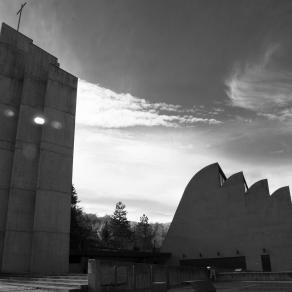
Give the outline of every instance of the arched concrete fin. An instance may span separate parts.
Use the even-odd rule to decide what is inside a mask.
[[[282,187],[273,192],[271,196],[272,199],[277,201],[286,202],[291,204],[291,198],[289,186],[286,186]]]
[[[247,186],[244,176],[242,171],[237,173],[236,173],[232,175],[223,183],[222,187],[230,186],[233,185],[244,184],[246,188],[247,189],[248,189]]]
[[[205,184],[212,185],[216,187],[220,186],[219,181],[219,173],[225,180],[226,178],[226,177],[220,166],[218,162],[211,164],[203,168],[195,174],[189,182],[186,188],[186,189],[190,187],[191,185],[199,183]]]
[[[265,195],[269,196],[269,190],[268,181],[267,179],[263,179],[256,182],[247,190],[245,194],[248,195],[252,196]]]
[[[219,178],[220,170],[222,171],[218,163],[214,163],[205,167],[200,170],[194,175],[186,186],[174,216],[173,222],[175,222],[174,219],[181,216],[184,216],[185,210],[189,208],[193,204],[194,198],[198,197],[203,196],[210,193],[209,191],[215,189],[220,188],[220,182]],[[169,230],[172,228],[172,223]]]

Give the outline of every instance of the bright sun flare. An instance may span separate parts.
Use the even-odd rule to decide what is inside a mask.
[[[34,123],[38,124],[39,125],[44,125],[45,123],[45,119],[44,118],[40,116],[36,116],[34,119]]]

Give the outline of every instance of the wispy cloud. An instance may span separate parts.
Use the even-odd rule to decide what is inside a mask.
[[[79,80],[78,91],[77,123],[83,125],[100,127],[101,128],[121,128],[139,126],[145,126],[149,127],[154,126],[177,127],[186,126],[191,126],[198,123],[212,125],[221,124],[221,121],[212,117],[195,116],[189,109],[184,109],[181,105],[169,104],[164,102],[160,103],[152,103],[142,98],[135,97],[128,93],[117,93],[109,89],[87,82],[83,80]]]
[[[276,57],[281,48],[277,43],[268,48],[261,58],[257,63],[237,64],[234,68],[230,78],[227,79],[225,83],[228,89],[227,93],[233,106],[240,107],[255,111],[261,116],[271,119],[277,119],[283,121],[291,119],[292,101],[292,70],[285,70],[281,69],[277,66]]]
[[[264,117],[270,120],[274,120],[284,122],[288,121],[292,121],[292,107],[290,108],[289,108],[277,111],[276,113],[268,113],[260,112],[256,115]]]

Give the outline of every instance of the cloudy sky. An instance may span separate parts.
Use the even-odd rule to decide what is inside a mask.
[[[268,178],[271,193],[281,186],[291,185],[292,165],[292,0],[219,0],[91,0],[65,0],[59,1],[30,0],[24,10],[20,31],[32,38],[36,44],[58,57],[61,67],[79,77],[73,181],[85,211],[101,215],[113,213],[115,202],[121,200],[126,204],[129,218],[136,221],[145,212],[152,221],[170,222],[186,185],[192,176],[201,168],[213,162],[219,162],[227,176],[242,170],[249,186],[261,178]],[[17,23],[16,13],[22,2],[15,0],[0,0],[0,21],[15,27]]]

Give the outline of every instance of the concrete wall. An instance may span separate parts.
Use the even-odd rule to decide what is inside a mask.
[[[248,189],[242,172],[233,175],[222,184],[220,180],[224,175],[219,165],[215,163],[204,168],[191,179],[185,190],[170,227],[161,251],[172,253],[172,261],[177,264],[179,260],[245,256],[248,270],[262,270],[261,254],[270,254],[272,271],[292,270],[292,210],[290,193],[288,187],[282,188],[270,195],[267,180],[262,180],[256,183]]]
[[[272,285],[274,281],[275,285],[279,281],[289,281],[288,284],[292,279],[292,272],[286,271],[288,272],[283,271],[285,272],[232,272],[218,273],[216,278],[220,281],[270,281],[269,285],[270,284]],[[279,286],[276,288],[280,289]]]
[[[60,69],[56,58],[33,44],[31,40],[3,23],[0,38],[0,264],[0,272],[53,273],[68,272],[69,250],[70,212],[70,201],[74,136],[77,78]],[[39,125],[34,122],[35,116],[42,116],[45,120],[45,125]]]

